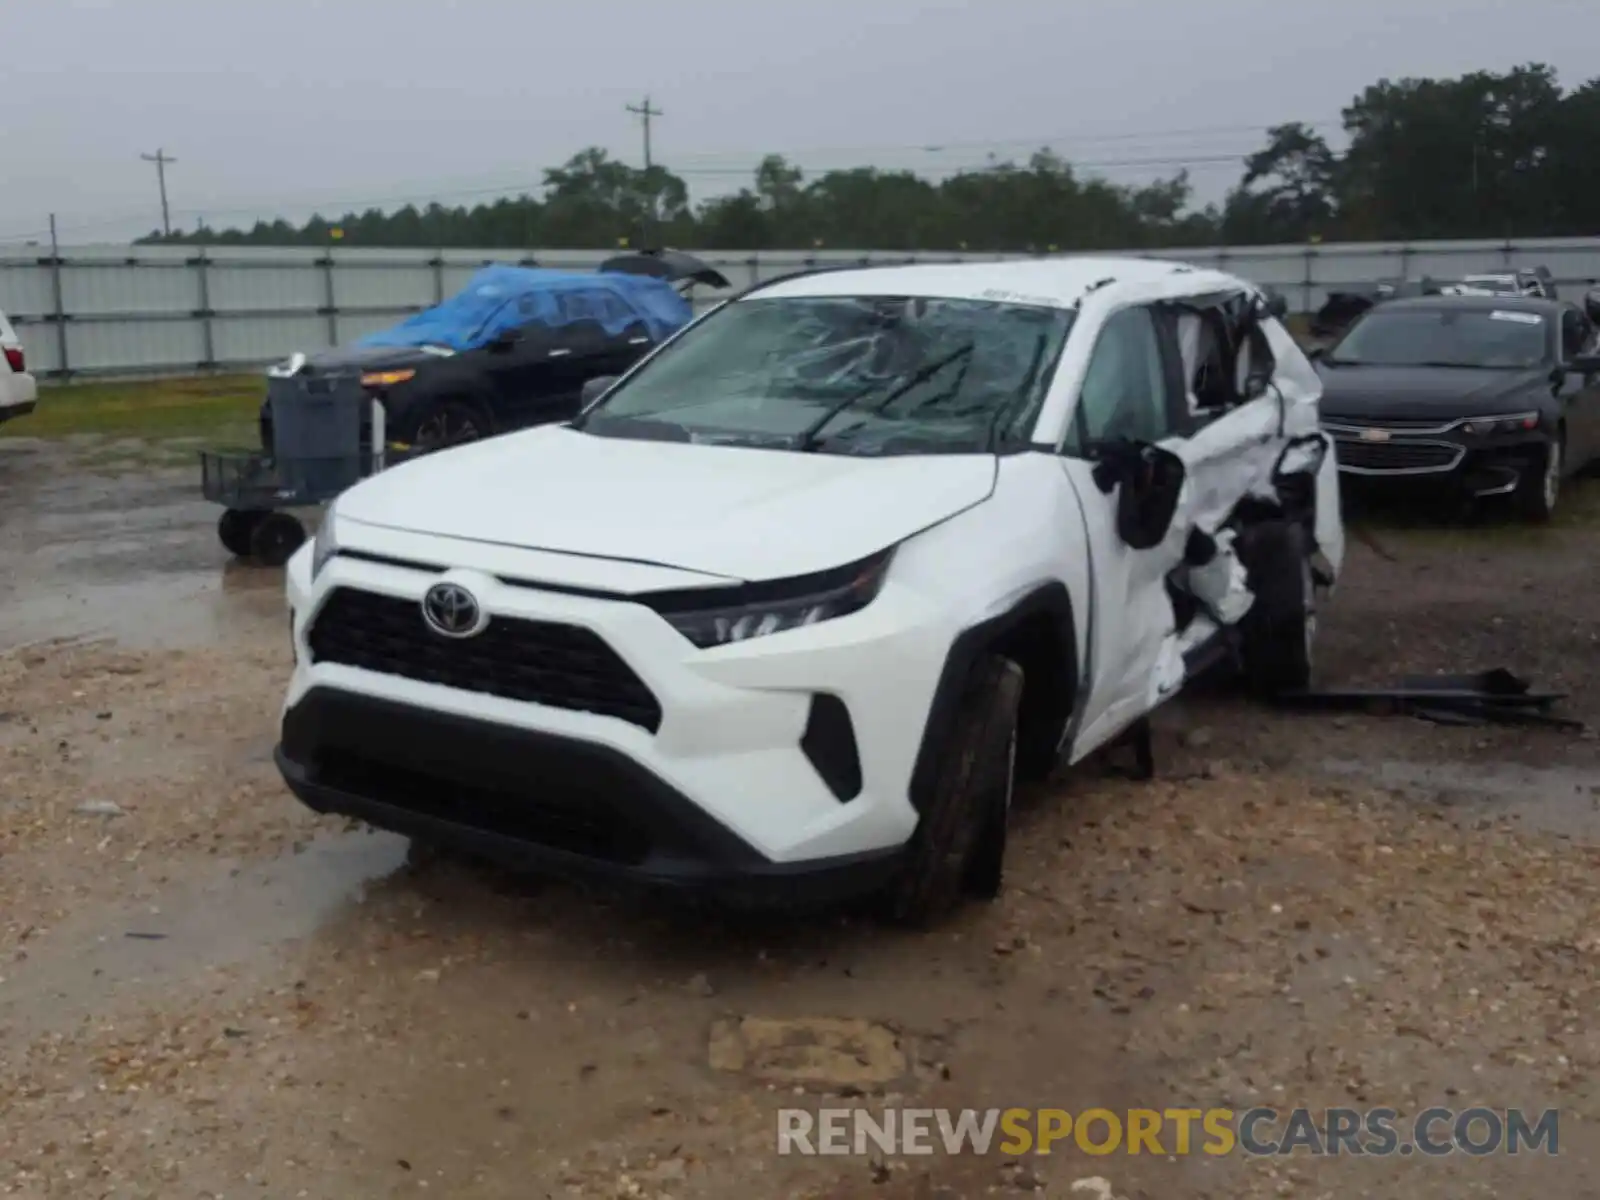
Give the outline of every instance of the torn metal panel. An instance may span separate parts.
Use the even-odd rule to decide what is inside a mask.
[[[1226,528],[1210,539],[1210,553],[1203,562],[1188,566],[1183,585],[1219,624],[1234,625],[1252,608],[1255,597],[1248,584],[1247,571],[1234,550],[1236,531]]]
[[[1234,401],[1186,438],[1181,452],[1195,493],[1185,507],[1199,529],[1212,534],[1227,524],[1243,496],[1282,506],[1284,477],[1305,473],[1304,501],[1316,503],[1313,535],[1333,577],[1341,569],[1344,552],[1337,469],[1320,426],[1321,379],[1282,323],[1243,304],[1250,299],[1241,295],[1208,314],[1186,302],[1177,315],[1177,328],[1190,409],[1205,413],[1200,395],[1214,392],[1216,381],[1201,378],[1220,358],[1231,377],[1225,381],[1225,391]],[[1284,440],[1299,447],[1298,456],[1284,457]]]

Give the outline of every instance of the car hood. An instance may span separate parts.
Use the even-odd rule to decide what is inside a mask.
[[[435,362],[450,354],[413,347],[362,347],[350,346],[325,349],[303,356],[304,366],[314,373],[324,373],[358,369],[364,371],[415,367]]]
[[[528,549],[667,566],[743,581],[768,580],[825,570],[879,551],[985,500],[993,492],[998,462],[992,455],[862,457],[600,437],[561,426],[545,426],[444,451],[394,467],[344,492],[337,503],[340,518],[397,530]]]
[[[1445,418],[1468,417],[1508,411],[1506,406],[1536,407],[1540,399],[1549,395],[1548,375],[1545,371],[1455,368],[1352,366],[1317,365],[1324,389],[1319,409],[1324,419]]]

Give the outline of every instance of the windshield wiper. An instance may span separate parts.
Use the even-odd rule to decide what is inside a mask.
[[[923,366],[892,389],[874,411],[885,409],[901,396],[955,362],[971,354],[974,349],[974,343],[967,343],[943,357]],[[821,431],[837,417],[871,395],[877,388],[873,385],[858,391],[827,409],[822,416],[796,437],[796,449],[803,451],[815,451],[821,443]]]

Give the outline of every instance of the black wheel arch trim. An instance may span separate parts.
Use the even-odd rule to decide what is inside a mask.
[[[1072,599],[1064,582],[1052,581],[1027,592],[1007,609],[961,631],[950,644],[929,708],[909,787],[909,801],[919,814],[926,810],[938,777],[940,757],[951,736],[962,699],[963,688],[980,656],[1025,622],[1043,614],[1050,618],[1064,661],[1072,666],[1075,706],[1067,721],[1074,719],[1082,691],[1077,664],[1077,627]]]

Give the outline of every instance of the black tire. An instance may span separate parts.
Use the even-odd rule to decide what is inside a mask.
[[[462,400],[445,400],[428,405],[419,417],[407,440],[417,453],[427,453],[473,442],[492,435],[493,430],[487,414],[481,406],[473,402]]]
[[[1523,519],[1536,523],[1547,523],[1553,519],[1559,501],[1565,466],[1565,434],[1563,429],[1546,445],[1544,458],[1537,470],[1524,473],[1519,480],[1513,499],[1516,509]]]
[[[282,567],[306,540],[306,532],[302,523],[292,515],[282,512],[264,513],[251,536],[251,556],[263,565],[270,567]]]
[[[951,912],[966,895],[991,899],[999,894],[1008,815],[1015,776],[1018,710],[1023,688],[1023,671],[1013,661],[992,655],[978,661],[966,685],[927,809],[923,814],[909,844],[905,864],[887,898],[890,917],[903,924],[923,928]]]
[[[1269,521],[1250,529],[1240,539],[1240,554],[1255,601],[1239,624],[1245,681],[1252,694],[1269,699],[1284,692],[1301,690],[1311,685],[1312,649],[1316,631],[1316,596],[1309,541],[1303,525],[1288,521]]]
[[[217,529],[219,540],[228,552],[239,558],[248,558],[253,552],[252,539],[256,529],[266,514],[258,511],[227,509],[219,518]]]

